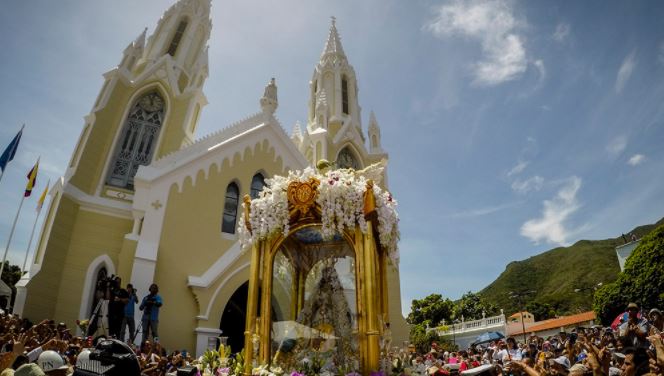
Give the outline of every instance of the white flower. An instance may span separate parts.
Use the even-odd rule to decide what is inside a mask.
[[[316,203],[321,207],[321,233],[325,239],[332,239],[337,232],[352,231],[356,225],[366,234],[367,223],[364,217],[364,196],[366,189],[367,179],[351,170],[346,169],[331,171],[323,175],[310,168],[301,171],[289,171],[288,177],[278,176],[266,180],[267,188],[263,190],[259,197],[251,201],[249,220],[251,231],[247,228],[244,220],[239,221],[238,234],[243,249],[247,249],[256,241],[264,239],[280,231],[286,237],[290,231],[287,189],[291,182],[305,182],[315,177],[320,183]],[[376,203],[378,239],[394,264],[399,260],[397,245],[399,238],[397,204],[389,192],[384,192],[375,184],[373,188]]]

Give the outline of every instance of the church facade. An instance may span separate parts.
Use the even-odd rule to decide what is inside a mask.
[[[320,159],[335,161],[338,167],[362,168],[389,157],[380,143],[380,129],[373,112],[369,117],[368,131],[363,133],[356,75],[344,52],[333,18],[325,46],[310,82],[310,98],[306,126],[296,124],[290,137],[273,115],[279,106],[275,79],[268,82],[256,113],[204,138],[194,138],[199,116],[207,102],[203,89],[208,73],[207,42],[211,31],[210,0],[179,0],[164,13],[151,37],[144,31],[124,51],[120,65],[104,74],[105,82],[88,116],[66,172],[51,191],[52,199],[30,271],[18,284],[14,311],[34,320],[52,318],[73,327],[76,320],[89,318],[98,301],[97,281],[116,274],[137,287],[140,300],[147,293],[150,283],[158,283],[164,303],[159,317],[160,341],[168,348],[188,348],[200,354],[213,336],[226,335],[235,352],[242,347],[249,272],[249,254],[241,250],[236,232],[243,195],[257,196],[268,178],[312,166]],[[388,277],[391,330],[395,341],[407,340],[409,330],[402,316],[398,268],[392,266]],[[136,309],[136,323],[140,322],[140,311]]]

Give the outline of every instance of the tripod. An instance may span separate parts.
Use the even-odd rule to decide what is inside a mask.
[[[89,325],[88,330],[86,334],[88,336],[93,336],[97,332],[99,328],[98,321],[101,320],[101,326],[103,334],[107,336],[107,325],[105,325],[104,318],[108,316],[108,300],[102,298],[98,301],[96,306],[92,312],[89,321]]]
[[[136,328],[133,333],[130,334],[130,341],[131,343],[135,343],[135,338],[137,337],[138,333],[142,331],[143,328],[142,327],[143,320],[141,319],[136,327]]]

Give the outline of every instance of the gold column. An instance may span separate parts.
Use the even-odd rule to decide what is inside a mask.
[[[387,279],[388,269],[387,255],[385,251],[381,251],[379,256],[380,278],[381,287],[379,293],[381,304],[381,314],[385,323],[389,323],[389,299]]]
[[[367,317],[366,312],[367,301],[366,294],[366,278],[364,274],[364,248],[363,239],[364,235],[358,225],[355,227],[354,245],[356,252],[356,270],[357,300],[358,339],[359,349],[360,371],[365,374],[369,374],[366,368],[367,351],[366,322]]]
[[[365,264],[366,298],[367,304],[366,308],[367,320],[367,357],[366,367],[363,373],[368,374],[372,371],[377,371],[379,368],[380,352],[379,343],[379,337],[380,333],[377,324],[379,311],[376,291],[379,287],[376,272],[376,265],[377,261],[376,257],[375,242],[373,235],[373,220],[367,220],[367,232],[364,237],[364,256]]]
[[[290,307],[291,310],[289,319],[294,321],[297,317],[298,311],[299,292],[298,294],[299,278],[299,271],[295,270],[292,276],[291,289],[291,303]],[[295,265],[292,266],[295,268]]]
[[[259,357],[264,364],[268,363],[270,359],[271,345],[270,347],[271,339],[271,312],[272,284],[273,257],[273,253],[270,251],[273,247],[276,240],[272,238],[264,242],[263,255],[263,272],[262,287],[260,335],[261,335],[260,340],[261,345]]]
[[[297,313],[298,315],[303,308],[304,304],[304,299],[305,285],[306,279],[303,270],[298,270],[298,293],[297,297],[298,301],[297,306]]]
[[[248,290],[247,308],[245,330],[245,360],[244,371],[245,375],[250,376],[252,373],[252,363],[253,349],[252,336],[257,327],[255,327],[258,296],[260,259],[260,245],[262,242],[258,244],[253,244],[252,249],[250,269],[250,276]]]

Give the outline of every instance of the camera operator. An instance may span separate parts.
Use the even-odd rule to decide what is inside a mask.
[[[158,286],[153,283],[149,288],[149,295],[145,296],[140,304],[139,309],[143,311],[142,320],[142,326],[143,330],[142,343],[148,340],[150,333],[154,339],[158,337],[158,324],[159,310],[163,303],[162,299],[158,294]]]
[[[119,340],[124,341],[125,339],[126,328],[129,327],[129,340],[133,342],[135,335],[135,319],[134,321],[135,304],[138,303],[137,293],[132,284],[127,284],[126,290],[129,297],[127,302],[124,308],[124,316],[122,322]]]
[[[121,278],[118,276],[112,276],[109,286],[109,291],[110,295],[109,300],[109,333],[111,337],[120,338],[121,327],[124,316],[124,309],[129,300],[129,295],[127,291],[121,287]]]

